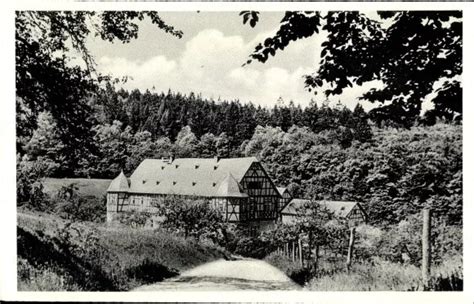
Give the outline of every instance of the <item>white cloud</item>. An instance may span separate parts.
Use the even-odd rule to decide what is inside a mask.
[[[316,69],[315,62],[319,60],[320,45],[321,37],[317,36],[295,42],[283,51],[278,52],[276,56],[264,64],[255,62],[242,68],[241,64],[245,62],[257,43],[269,36],[274,32],[261,33],[247,43],[241,36],[225,36],[221,31],[214,29],[205,29],[186,42],[184,51],[174,61],[160,54],[146,60],[134,60],[129,58],[104,56],[98,60],[99,70],[104,73],[109,73],[117,77],[128,75],[132,78],[123,86],[128,89],[136,88],[143,90],[155,87],[157,91],[165,91],[169,89],[185,93],[195,92],[209,98],[238,99],[244,102],[251,101],[256,104],[272,106],[280,96],[287,102],[292,100],[306,106],[314,95],[305,90],[303,76],[310,73]]]

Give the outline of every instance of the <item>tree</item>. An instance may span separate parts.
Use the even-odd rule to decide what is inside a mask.
[[[64,166],[65,164],[60,161],[63,156],[61,154],[63,147],[60,137],[58,133],[57,126],[50,112],[41,112],[38,117],[37,127],[34,131],[28,143],[26,144],[25,149],[30,156],[35,159],[38,157],[45,157]]]
[[[456,80],[462,72],[462,11],[378,11],[379,20],[371,19],[363,13],[355,11],[331,11],[324,15],[318,12],[286,12],[280,23],[280,27],[274,36],[257,45],[246,64],[250,64],[254,59],[264,63],[279,50],[283,50],[293,41],[309,37],[322,31],[328,32],[327,40],[322,43],[321,63],[317,71],[305,77],[305,85],[310,90],[318,90],[325,85],[329,86],[324,91],[325,96],[341,94],[345,88],[377,80],[383,81],[383,87],[371,89],[363,94],[360,98],[373,102],[385,104],[371,111],[374,118],[379,116],[386,120],[393,120],[397,126],[410,127],[421,113],[421,104],[430,93],[436,93],[434,100],[437,115],[448,117],[462,113],[461,87],[460,82]],[[433,92],[433,84],[447,78],[440,90]]]
[[[181,157],[190,157],[194,156],[195,153],[197,148],[198,142],[198,140],[194,133],[192,132],[190,126],[186,126],[181,129],[176,138],[175,145],[177,155]]]
[[[157,200],[152,203],[158,210],[157,214],[163,218],[161,226],[168,229],[183,233],[185,238],[190,237],[194,237],[197,241],[202,237],[207,237],[217,242],[222,234],[225,227],[224,221],[221,212],[211,208],[208,201],[189,198],[184,198],[180,196],[168,196]]]
[[[211,133],[205,133],[201,138],[198,144],[198,145],[197,149],[200,157],[207,158],[211,158],[217,155],[217,139],[215,135]]]
[[[92,35],[98,36],[102,39],[109,41],[117,40],[126,43],[138,36],[138,22],[147,17],[159,28],[180,38],[182,33],[167,25],[156,12],[116,11],[95,12],[91,11],[17,11],[15,21],[16,38],[15,42],[16,56],[17,132],[20,138],[31,136],[39,112],[49,111],[56,122],[67,155],[75,165],[94,150],[91,129],[94,122],[88,102],[89,98],[98,91],[100,82],[111,78],[98,74],[95,70],[94,59],[87,49],[86,40]],[[79,53],[85,67],[71,60],[71,52]],[[18,141],[19,151],[22,151],[22,141]]]

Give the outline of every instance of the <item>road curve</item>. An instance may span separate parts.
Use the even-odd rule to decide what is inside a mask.
[[[150,285],[142,286],[131,291],[219,291],[242,290],[295,290],[299,287],[281,271],[273,266],[261,260],[249,259],[241,259],[239,260],[218,260],[213,262],[207,263],[182,273],[180,276]]]

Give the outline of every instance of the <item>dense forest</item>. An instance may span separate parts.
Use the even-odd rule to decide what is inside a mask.
[[[256,156],[263,162],[278,185],[289,186],[294,196],[321,199],[356,200],[364,203],[372,219],[389,222],[397,222],[427,205],[440,212],[451,223],[461,223],[462,213],[462,127],[458,124],[439,123],[432,126],[417,126],[407,129],[375,125],[360,104],[352,111],[340,104],[315,103],[303,108],[291,102],[287,105],[281,102],[271,109],[235,101],[212,101],[193,94],[188,96],[172,92],[156,94],[148,92],[116,90],[110,85],[96,97],[89,100],[90,116],[86,121],[91,123],[88,144],[83,154],[68,154],[72,149],[62,139],[61,132],[50,113],[44,111],[39,115],[37,128],[31,131],[31,136],[22,138],[19,160],[25,174],[55,177],[73,177],[114,178],[121,170],[130,175],[144,158],[179,157],[225,157]]]

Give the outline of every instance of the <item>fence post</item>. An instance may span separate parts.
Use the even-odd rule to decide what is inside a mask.
[[[346,264],[347,270],[349,270],[351,265],[352,259],[353,250],[355,233],[355,227],[352,227],[350,230],[350,236],[348,249],[347,256]]]
[[[423,286],[424,290],[429,290],[430,280],[431,255],[431,244],[430,240],[431,234],[431,209],[423,209],[422,213],[423,215],[423,220],[422,243],[422,274]]]
[[[302,245],[301,238],[298,238],[298,244],[299,258],[301,267],[305,266],[304,265],[303,260],[303,256]]]
[[[292,260],[294,263],[295,259],[295,243],[296,242],[292,241]]]

